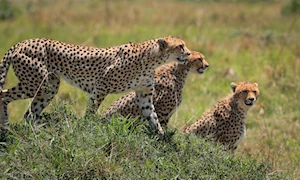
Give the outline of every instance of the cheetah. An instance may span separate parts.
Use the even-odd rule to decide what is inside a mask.
[[[209,65],[205,59],[204,55],[198,52],[192,51],[191,55],[190,55],[185,64],[179,64],[176,62],[172,62],[168,64],[161,66],[155,70],[155,88],[153,99],[153,103],[159,120],[162,127],[167,127],[169,119],[181,103],[182,99],[182,91],[189,72],[200,74],[203,74]],[[118,114],[124,116],[124,117],[129,115],[132,117],[142,117],[142,112],[138,105],[137,106],[139,97],[138,97],[135,92],[130,92],[120,98],[116,101],[104,112],[103,117],[109,117]]]
[[[223,150],[230,150],[232,154],[241,142],[245,136],[246,132],[245,122],[248,110],[254,105],[259,95],[258,83],[240,82],[239,84],[231,83],[232,94],[218,102],[214,107],[207,111],[195,122],[184,129],[184,133],[189,133],[197,135],[204,137],[210,136],[215,142],[219,142],[223,146]]]
[[[60,78],[64,79],[72,85],[77,87],[91,95],[86,109],[85,116],[91,113],[96,113],[99,106],[106,96],[111,93],[118,93],[130,90],[135,91],[139,96],[139,106],[142,110],[143,115],[149,122],[150,126],[162,133],[152,101],[152,96],[154,88],[154,72],[157,67],[170,62],[175,61],[183,64],[191,52],[186,46],[184,40],[174,37],[169,36],[160,38],[153,39],[139,43],[129,43],[118,46],[106,48],[99,48],[70,44],[51,39],[40,38],[25,40],[11,47],[5,55],[0,66],[0,124],[5,125],[8,123],[7,105],[12,101],[20,99],[33,98],[31,105],[23,117],[27,120],[31,119],[36,120],[41,112],[50,102],[57,93],[60,85]],[[3,90],[7,73],[11,63],[19,82],[15,87]]]

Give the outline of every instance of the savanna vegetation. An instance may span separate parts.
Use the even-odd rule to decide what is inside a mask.
[[[122,44],[130,41],[138,42],[158,37],[171,35],[180,37],[185,40],[190,49],[202,52],[210,64],[209,68],[202,76],[190,75],[185,87],[183,102],[169,123],[169,128],[165,141],[148,134],[144,122],[132,127],[131,120],[123,119],[113,119],[109,122],[100,121],[99,115],[115,100],[122,95],[109,95],[99,109],[98,115],[89,119],[82,118],[88,97],[85,93],[63,82],[59,92],[45,112],[39,123],[24,123],[23,114],[30,104],[30,100],[15,101],[9,105],[11,129],[6,143],[2,143],[0,158],[1,177],[14,179],[23,178],[41,179],[46,178],[88,178],[133,179],[139,178],[162,179],[293,179],[299,178],[300,160],[300,82],[300,5],[296,0],[286,1],[198,1],[194,0],[176,1],[117,0],[113,1],[81,0],[50,1],[44,0],[0,0],[0,53],[2,57],[11,46],[22,40],[37,37],[43,37],[72,43],[100,47],[105,47]],[[185,125],[194,121],[207,109],[230,92],[230,84],[231,82],[248,81],[259,83],[261,94],[257,103],[247,116],[247,135],[236,151],[235,156],[225,153],[195,137],[179,134]],[[13,87],[18,81],[10,70],[5,88]]]

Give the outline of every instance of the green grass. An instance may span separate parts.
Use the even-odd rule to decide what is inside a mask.
[[[194,122],[207,109],[230,92],[230,82],[248,81],[257,82],[260,88],[261,94],[255,107],[249,112],[247,122],[247,136],[238,148],[236,154],[244,159],[255,158],[258,163],[268,163],[273,172],[283,172],[289,174],[293,178],[299,177],[300,161],[300,139],[299,135],[300,125],[300,82],[300,23],[298,14],[288,13],[282,13],[284,9],[292,7],[290,3],[285,1],[268,1],[252,3],[242,2],[237,3],[220,1],[221,2],[185,1],[120,1],[99,1],[95,0],[85,1],[48,1],[42,0],[35,2],[28,0],[21,1],[13,0],[10,8],[15,11],[10,18],[0,21],[0,54],[4,55],[7,50],[17,42],[34,37],[44,37],[76,44],[81,44],[99,47],[105,47],[122,44],[130,41],[138,42],[153,38],[170,35],[181,37],[185,40],[189,48],[203,53],[210,66],[203,76],[190,75],[183,93],[183,103],[173,116],[169,124],[170,129],[180,129],[188,123]],[[63,100],[76,111],[76,119],[84,113],[88,95],[77,89],[63,82],[59,92],[51,104],[58,104]],[[9,104],[10,122],[24,124],[23,114],[31,101],[25,100]],[[109,95],[99,109],[99,114],[115,100],[122,95]],[[11,69],[7,78],[6,88],[13,87],[17,82]],[[185,144],[185,139],[178,135],[178,142]],[[47,108],[45,112],[56,114],[51,108]],[[87,124],[82,126],[89,126],[87,120],[79,119]],[[139,134],[140,138],[148,138],[150,137]],[[154,143],[151,138],[145,142]],[[127,160],[129,164],[136,161]],[[93,137],[90,141],[98,141]],[[91,163],[98,163],[92,159]],[[87,137],[93,135],[87,133]]]
[[[138,122],[133,119],[121,119],[101,120],[96,116],[85,119],[78,117],[72,108],[62,102],[58,105],[52,107],[51,114],[45,113],[39,122],[34,124],[28,123],[11,126],[7,140],[8,145],[1,149],[0,156],[1,160],[0,167],[3,173],[0,177],[4,179],[117,179],[233,179],[261,179],[272,178],[277,179],[288,178],[288,176],[283,174],[273,172],[269,164],[265,162],[258,162],[252,158],[244,158],[223,152],[219,146],[214,147],[201,139],[193,136],[179,134],[173,135],[173,131],[166,132],[166,139],[161,139],[155,136],[151,136],[147,133],[146,122]]]

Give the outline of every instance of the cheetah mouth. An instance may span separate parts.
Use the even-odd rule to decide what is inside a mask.
[[[254,105],[254,102],[253,101],[249,102],[245,101],[245,105],[247,106],[251,106],[250,107]]]
[[[201,68],[197,69],[197,71],[199,74],[203,74],[204,72],[205,71]]]
[[[182,63],[185,63],[186,60],[179,57],[178,56],[177,60]]]

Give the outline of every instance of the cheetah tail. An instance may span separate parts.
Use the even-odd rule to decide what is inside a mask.
[[[5,83],[7,74],[11,63],[11,58],[16,48],[16,46],[12,46],[4,56],[1,63],[0,64],[0,90],[1,92]]]

